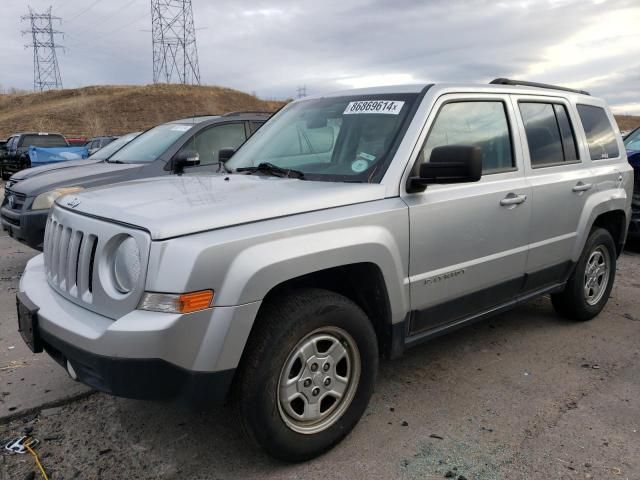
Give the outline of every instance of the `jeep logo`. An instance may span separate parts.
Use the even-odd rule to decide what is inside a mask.
[[[71,208],[74,208],[78,206],[81,202],[79,198],[77,197],[73,197],[66,201],[66,205]]]

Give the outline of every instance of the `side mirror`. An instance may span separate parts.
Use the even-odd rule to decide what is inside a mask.
[[[222,163],[226,163],[235,153],[236,150],[232,148],[224,148],[219,150],[218,155],[218,161]]]
[[[177,153],[173,158],[172,163],[173,171],[179,175],[184,173],[184,167],[189,167],[196,166],[200,164],[200,160],[198,152],[194,150],[185,150]]]
[[[420,165],[419,177],[411,177],[409,180],[409,192],[415,192],[424,191],[427,185],[432,184],[445,184],[475,182],[481,179],[482,171],[482,148],[475,146],[453,145],[437,147],[433,149],[429,161]]]

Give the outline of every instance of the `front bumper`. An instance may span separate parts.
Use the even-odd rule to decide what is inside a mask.
[[[48,285],[44,271],[43,256],[39,255],[29,261],[20,282],[20,289],[38,309],[37,314],[40,334],[46,351],[63,366],[69,361],[81,382],[102,391],[123,397],[149,399],[180,399],[192,404],[212,404],[222,402],[225,398],[238,362],[238,352],[243,346],[235,343],[237,326],[245,326],[255,318],[260,302],[233,307],[219,307],[187,315],[171,314],[134,310],[115,321],[85,309],[59,295]]]
[[[43,247],[44,233],[48,212],[48,210],[27,211],[23,210],[21,211],[13,210],[3,206],[0,210],[0,223],[2,227],[10,236],[36,250],[42,251]]]

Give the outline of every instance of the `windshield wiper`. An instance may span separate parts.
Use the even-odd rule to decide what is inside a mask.
[[[127,163],[119,160],[107,160],[108,163],[121,164]]]
[[[288,178],[293,177],[300,179],[304,179],[305,173],[299,170],[289,169],[280,167],[268,162],[264,162],[254,167],[241,167],[234,170],[237,172],[246,172],[251,173],[260,172],[270,174],[275,176]]]

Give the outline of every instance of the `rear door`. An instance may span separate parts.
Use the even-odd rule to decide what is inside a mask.
[[[581,150],[576,133],[578,122],[575,111],[569,101],[560,97],[523,96],[513,96],[514,107],[518,113],[518,123],[523,141],[526,173],[532,188],[532,214],[529,252],[526,267],[526,280],[524,291],[531,293],[563,281],[570,271],[572,253],[575,245],[579,221],[587,200],[594,190],[590,168],[590,161]]]
[[[403,198],[409,207],[410,229],[410,290],[412,310],[409,333],[416,334],[434,330],[486,311],[511,300],[519,293],[525,268],[531,211],[530,188],[525,178],[518,131],[515,125],[514,113],[508,95],[490,94],[451,94],[440,97],[436,103],[426,127],[428,132],[412,169],[416,173],[420,163],[427,161],[433,148],[443,145],[479,145],[483,152],[483,174],[480,182],[445,185],[430,185],[424,192],[403,194]]]

